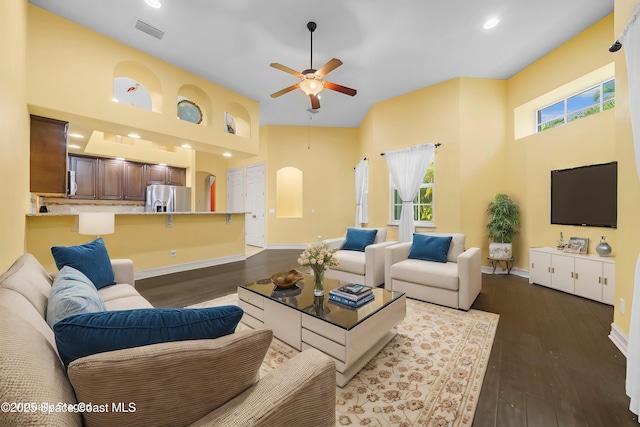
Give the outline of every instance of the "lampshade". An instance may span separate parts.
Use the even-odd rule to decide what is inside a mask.
[[[324,87],[324,83],[321,78],[312,73],[304,75],[299,85],[299,86],[308,96],[312,95],[314,96],[321,92]]]
[[[79,234],[88,235],[97,235],[95,236],[110,234],[114,233],[115,215],[111,212],[84,212],[79,214],[79,219],[78,230]]]

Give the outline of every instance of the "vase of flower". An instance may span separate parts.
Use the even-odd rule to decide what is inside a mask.
[[[302,253],[298,259],[298,263],[302,266],[309,266],[313,272],[314,280],[314,296],[320,296],[324,295],[324,275],[326,270],[331,266],[335,266],[339,264],[339,262],[334,255],[335,250],[330,250],[323,244],[314,244],[308,246],[306,250]]]
[[[321,266],[316,266],[312,268],[314,276],[314,296],[320,296],[324,295],[324,276],[325,270],[324,266],[320,267]]]

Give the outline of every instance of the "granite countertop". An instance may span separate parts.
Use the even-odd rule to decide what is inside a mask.
[[[162,216],[171,215],[243,215],[247,212],[115,212],[115,215],[153,215],[157,216],[164,215]],[[83,212],[65,213],[61,213],[50,212],[46,213],[29,213],[25,216],[34,217],[44,217],[67,216],[76,216]]]

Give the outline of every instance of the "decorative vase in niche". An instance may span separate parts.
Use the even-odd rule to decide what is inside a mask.
[[[596,246],[596,251],[600,256],[605,257],[609,256],[610,255],[612,250],[610,245],[606,242],[606,236],[602,234],[600,243]]]
[[[313,269],[314,277],[314,296],[323,296],[324,294],[324,277],[325,269],[321,268],[315,268]]]

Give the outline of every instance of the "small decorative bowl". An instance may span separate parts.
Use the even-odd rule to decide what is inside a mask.
[[[273,275],[271,277],[272,282],[279,288],[286,288],[294,286],[295,284],[303,278],[302,274],[296,270],[291,270],[287,272],[280,272]]]

